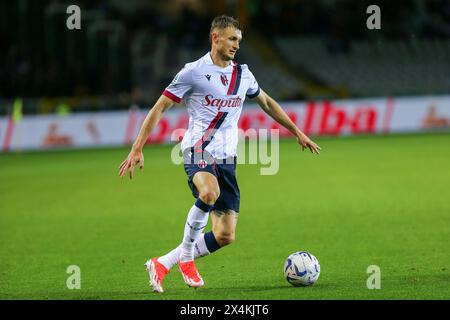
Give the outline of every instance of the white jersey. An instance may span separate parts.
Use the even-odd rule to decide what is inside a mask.
[[[259,94],[260,90],[257,82],[247,65],[241,65],[231,62],[228,66],[223,68],[214,64],[209,52],[195,62],[188,63],[175,77],[163,94],[178,104],[183,99],[186,105],[189,116],[189,125],[181,144],[182,151],[193,147],[195,151],[206,150],[216,159],[223,159],[235,156],[238,142],[238,123],[245,97],[254,98]]]

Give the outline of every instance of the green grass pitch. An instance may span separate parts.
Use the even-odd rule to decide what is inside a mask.
[[[165,293],[157,294],[150,291],[144,263],[149,257],[166,253],[181,241],[184,222],[188,211],[194,200],[187,185],[184,169],[170,162],[171,146],[147,146],[144,151],[145,167],[143,172],[136,171],[133,181],[117,177],[117,167],[128,153],[128,148],[114,149],[5,154],[0,155],[0,299],[321,299],[450,299],[450,134],[440,134],[331,138],[316,139],[323,151],[319,156],[301,151],[292,138],[280,142],[280,170],[276,176],[260,176],[260,165],[240,165],[237,172],[241,193],[241,207],[235,243],[210,256],[196,261],[205,280],[206,286],[195,291],[185,285],[178,270],[174,268],[164,281]],[[316,285],[305,288],[295,288],[287,283],[282,272],[285,259],[290,253],[302,250],[312,252],[321,262],[321,275]],[[81,290],[70,290],[66,288],[67,268],[72,264],[81,268]],[[381,269],[381,290],[369,290],[366,285],[369,265],[378,265]]]

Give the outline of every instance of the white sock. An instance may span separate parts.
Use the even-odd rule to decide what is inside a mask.
[[[182,244],[181,244],[167,254],[158,258],[158,261],[162,264],[169,270],[175,265],[176,265],[180,257]],[[195,259],[209,255],[210,253],[207,248],[204,237],[204,233],[201,233],[194,245],[194,259]]]
[[[194,259],[194,244],[198,239],[203,230],[207,225],[209,214],[209,210],[213,207],[203,203],[199,198],[194,206],[190,209],[185,226],[184,233],[183,241],[181,245],[180,260],[184,262],[189,261]]]

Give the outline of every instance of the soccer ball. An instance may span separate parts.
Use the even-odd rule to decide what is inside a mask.
[[[286,260],[284,266],[284,275],[286,279],[291,285],[296,286],[308,286],[314,284],[317,280],[320,274],[320,266],[319,262],[316,257],[309,253],[304,251],[292,253]]]

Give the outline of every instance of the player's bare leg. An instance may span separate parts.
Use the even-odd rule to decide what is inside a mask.
[[[231,244],[235,239],[237,221],[238,215],[235,211],[231,210],[222,211],[216,210],[211,211],[212,231],[219,246],[222,247]]]
[[[200,287],[204,285],[204,281],[198,272],[194,262],[194,243],[198,238],[207,224],[209,213],[220,194],[220,191],[217,179],[214,175],[208,172],[197,172],[193,178],[193,182],[198,191],[199,195],[196,203],[191,209],[189,213],[185,228],[180,257],[178,265],[184,280],[188,286],[195,287]]]
[[[193,182],[197,189],[199,193],[199,197],[201,200],[209,205],[213,205],[216,201],[220,194],[219,184],[216,177],[212,174],[208,172],[201,172],[196,173],[193,178]]]

